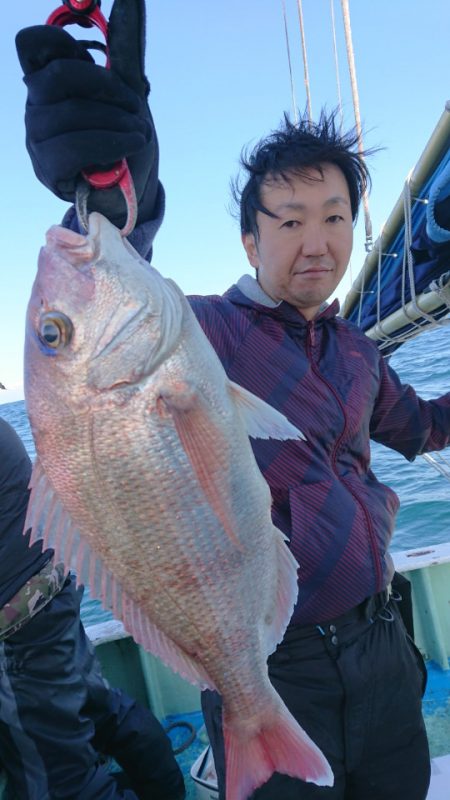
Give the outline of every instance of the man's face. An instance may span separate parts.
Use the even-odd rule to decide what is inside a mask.
[[[257,211],[257,221],[259,232],[258,240],[253,234],[244,234],[242,239],[250,264],[257,269],[258,280],[263,290],[275,301],[285,300],[299,310],[307,320],[312,319],[322,304],[334,291],[344,275],[350,258],[353,241],[353,224],[348,186],[343,173],[336,165],[325,163],[323,167],[323,179],[317,170],[311,169],[306,177],[300,177],[294,173],[289,175],[289,183],[279,177],[272,179],[268,177],[261,189],[261,203],[276,216],[272,217]]]

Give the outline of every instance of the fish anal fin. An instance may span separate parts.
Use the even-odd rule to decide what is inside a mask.
[[[201,690],[208,688],[214,690],[215,685],[201,664],[193,658],[173,641],[144,614],[133,601],[125,596],[125,604],[126,612],[123,620],[125,628],[146,651],[157,657],[184,679],[196,686]]]
[[[291,423],[283,414],[255,395],[232,381],[228,381],[229,391],[239,410],[249,436],[264,439],[272,438],[281,440],[294,439],[305,439],[303,433]]]
[[[98,599],[102,603],[103,607],[111,610],[116,618],[122,621],[125,629],[144,650],[159,658],[174,671],[178,673],[181,677],[202,689],[208,688],[215,689],[214,684],[200,663],[191,657],[172,640],[155,624],[148,617],[134,600],[122,587],[120,583],[95,553],[91,552],[89,546],[84,542],[85,550],[77,581],[89,585],[91,597]]]

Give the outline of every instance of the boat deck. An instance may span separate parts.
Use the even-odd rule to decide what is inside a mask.
[[[430,788],[427,796],[427,800],[449,800],[450,796],[450,754],[433,759],[432,764],[432,776]],[[193,794],[191,798],[195,798],[195,794]]]

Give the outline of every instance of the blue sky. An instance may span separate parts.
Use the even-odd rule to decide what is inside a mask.
[[[158,131],[161,152],[160,173],[167,192],[167,215],[154,247],[154,265],[165,275],[176,280],[186,293],[221,293],[249,268],[241,246],[238,225],[229,213],[229,178],[236,174],[241,149],[277,127],[285,110],[292,111],[291,92],[281,0],[147,0],[147,71],[152,84],[151,105]],[[376,0],[349,0],[365,145],[386,148],[369,160],[373,183],[370,205],[375,237],[399,196],[407,174],[419,158],[450,97],[449,62],[450,5],[447,0]],[[1,69],[2,124],[0,128],[2,177],[1,206],[2,240],[0,339],[0,379],[9,389],[0,393],[0,403],[23,398],[22,382],[25,312],[45,231],[62,217],[67,205],[50,194],[35,177],[25,148],[23,114],[26,93],[14,46],[14,35],[22,26],[43,23],[59,0],[26,1],[3,8],[0,51]],[[308,55],[313,117],[317,117],[321,107],[335,108],[338,99],[332,38],[330,0],[302,0]],[[296,0],[285,0],[297,101],[301,109],[306,103]],[[334,1],[345,127],[354,125],[353,111],[339,0]],[[342,302],[365,257],[362,215],[355,234],[355,246],[351,266],[337,293]],[[103,0],[102,9],[108,17],[112,2]],[[68,31],[83,38],[84,32],[72,26]]]

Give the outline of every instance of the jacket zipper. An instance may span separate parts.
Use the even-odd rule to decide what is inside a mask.
[[[364,515],[369,535],[369,542],[372,553],[373,562],[374,566],[377,592],[381,590],[382,576],[382,571],[376,545],[376,541],[370,516],[368,511],[364,504],[344,479],[340,476],[336,466],[337,451],[344,436],[347,428],[347,417],[344,405],[333,387],[323,376],[320,372],[315,363],[312,350],[315,344],[315,327],[314,320],[310,320],[307,324],[306,354],[311,365],[311,368],[316,377],[328,388],[341,410],[344,420],[344,426],[342,431],[333,448],[331,456],[331,463],[333,471],[340,482],[344,483],[348,490],[360,507]]]

